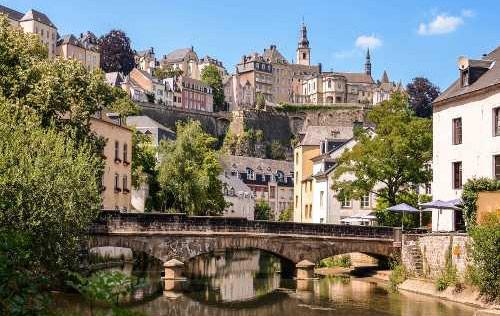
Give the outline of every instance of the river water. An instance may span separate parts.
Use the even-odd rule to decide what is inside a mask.
[[[327,277],[309,281],[298,281],[282,277],[280,260],[272,255],[256,250],[216,253],[200,256],[186,265],[186,271],[190,281],[162,283],[160,278],[161,266],[158,262],[150,262],[146,264],[127,264],[116,269],[143,279],[146,286],[132,295],[132,301],[128,303],[127,308],[153,316],[175,316],[179,315],[198,316],[237,316],[268,316],[283,315],[287,316],[320,315],[376,316],[381,315],[432,316],[444,315],[463,316],[472,316],[475,310],[470,307],[414,294],[392,293],[385,287],[364,279],[337,277]],[[74,295],[57,296],[56,305],[60,310],[88,315],[88,307],[81,297]]]

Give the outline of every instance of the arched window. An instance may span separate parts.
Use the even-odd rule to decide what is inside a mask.
[[[276,174],[276,181],[279,182],[284,182],[284,173],[280,170],[278,170]]]

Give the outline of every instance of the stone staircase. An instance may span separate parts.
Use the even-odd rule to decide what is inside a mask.
[[[418,243],[415,243],[417,244],[411,246],[409,251],[412,258],[412,262],[414,263],[415,276],[419,277],[423,276],[423,264],[422,255]]]

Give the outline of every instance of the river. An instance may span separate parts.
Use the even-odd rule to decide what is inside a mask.
[[[376,316],[381,315],[430,316],[446,315],[461,316],[473,316],[475,308],[415,294],[399,293],[392,293],[384,286],[366,279],[349,277],[324,277],[317,280],[299,281],[282,277],[280,260],[275,256],[256,250],[245,251],[223,252],[200,256],[186,265],[186,272],[190,281],[162,283],[160,277],[161,265],[157,262],[150,262],[146,264],[127,264],[116,269],[143,279],[147,286],[132,295],[133,301],[128,304],[127,308],[153,316],[175,316],[179,315],[198,316],[218,315],[223,316],[272,316],[281,315],[290,316],[317,315]],[[59,295],[56,299],[56,305],[59,310],[88,315],[88,306],[79,295]]]

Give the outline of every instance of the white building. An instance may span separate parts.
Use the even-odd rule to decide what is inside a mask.
[[[254,195],[251,189],[240,179],[236,176],[222,174],[217,178],[222,182],[224,198],[229,205],[224,211],[223,217],[243,217],[252,220],[254,219],[255,205],[256,204]]]
[[[479,60],[475,60],[461,57],[458,62],[458,72],[459,78],[433,102],[433,199],[447,201],[460,198],[462,193],[462,185],[470,178],[486,177],[500,179],[500,46]],[[433,231],[453,231],[461,224],[462,216],[459,211],[447,210],[433,210]]]
[[[375,220],[369,219],[374,211],[375,203],[375,195],[370,193],[360,199],[352,199],[348,197],[341,200],[338,199],[337,192],[332,189],[333,179],[334,172],[337,166],[336,161],[345,151],[353,148],[357,142],[353,138],[348,140],[340,141],[325,140],[321,142],[319,155],[311,159],[313,163],[312,206],[311,218],[313,223],[349,224],[366,225],[373,224]],[[340,180],[353,180],[356,178],[351,174],[345,174],[341,176]],[[381,189],[379,185],[375,190]]]

